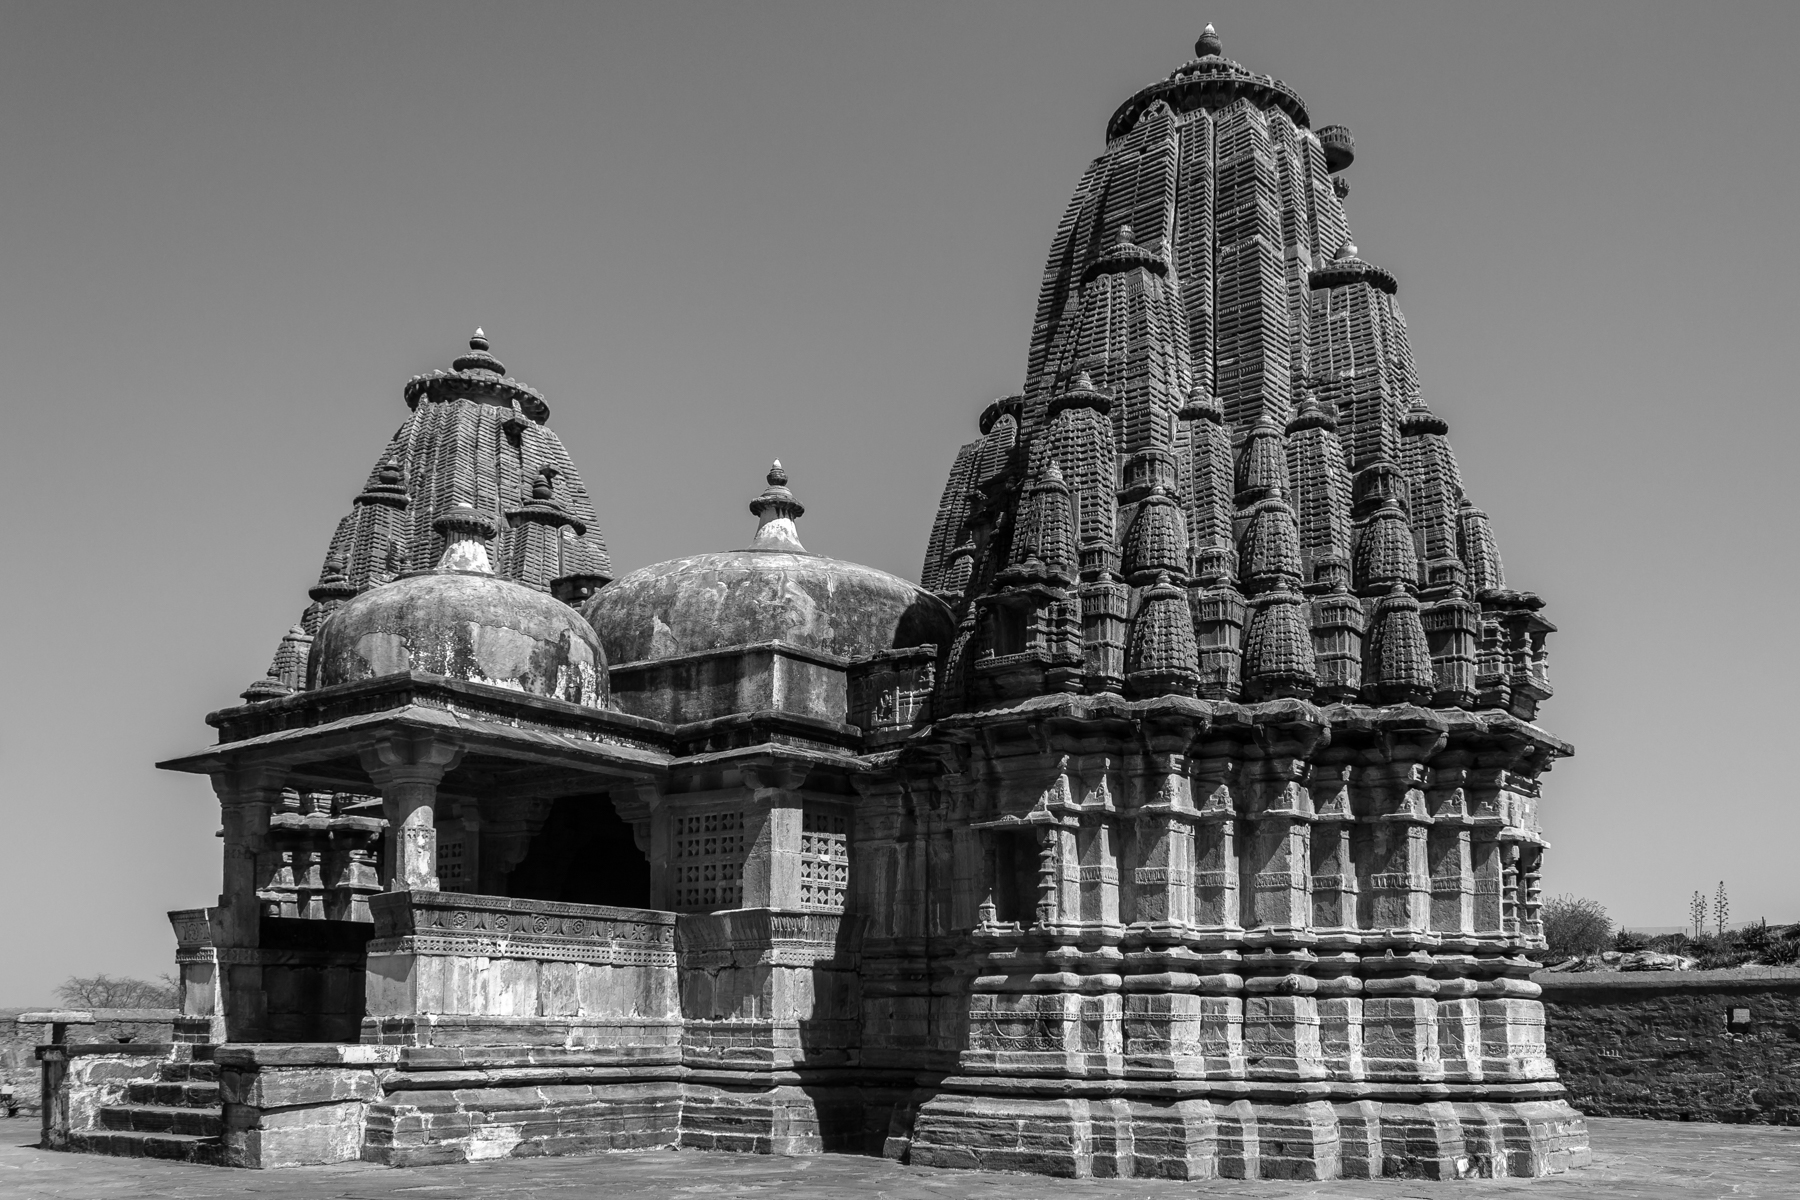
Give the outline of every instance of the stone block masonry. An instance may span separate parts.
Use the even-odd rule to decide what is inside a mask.
[[[1656,974],[1600,972],[1577,975],[1539,974],[1549,1047],[1574,1106],[1592,1115],[1800,1126],[1800,968],[1747,968],[1729,971]]]

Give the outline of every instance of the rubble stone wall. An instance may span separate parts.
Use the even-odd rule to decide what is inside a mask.
[[[1599,972],[1576,975],[1537,974],[1547,1021],[1548,1046],[1573,1105],[1587,1115],[1800,1126],[1800,968],[1748,968],[1729,971],[1646,973]]]

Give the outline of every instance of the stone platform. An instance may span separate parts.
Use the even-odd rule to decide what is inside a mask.
[[[1108,1200],[1164,1200],[1204,1193],[1268,1200],[1478,1200],[1501,1192],[1528,1200],[1708,1200],[1728,1196],[1745,1200],[1785,1200],[1800,1191],[1800,1129],[1589,1118],[1594,1161],[1566,1174],[1547,1178],[1458,1181],[1252,1181],[1069,1180],[908,1167],[874,1157],[823,1155],[795,1158],[682,1151],[628,1152],[581,1159],[536,1159],[391,1170],[363,1162],[266,1172],[227,1170],[170,1162],[77,1155],[37,1150],[35,1122],[0,1120],[0,1197],[15,1200],[204,1200],[245,1197],[300,1200],[329,1195],[381,1200],[430,1195],[435,1200],[552,1200],[604,1194],[610,1200],[679,1196],[780,1196],[784,1200],[834,1200],[856,1194],[875,1200]]]

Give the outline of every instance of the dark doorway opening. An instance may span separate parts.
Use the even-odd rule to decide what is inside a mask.
[[[598,794],[558,798],[525,857],[508,877],[508,894],[521,898],[642,908],[650,906],[650,866],[635,842],[632,829],[618,815],[609,797]]]

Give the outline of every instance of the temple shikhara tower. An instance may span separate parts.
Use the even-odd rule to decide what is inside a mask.
[[[174,1047],[129,1061],[218,1105],[160,1118],[163,1092],[66,1105],[61,1145],[265,1166],[359,1158],[396,1165],[668,1145],[781,1153],[851,1150],[933,1165],[1093,1176],[1346,1178],[1544,1175],[1586,1159],[1586,1134],[1546,1054],[1538,986],[1541,778],[1571,748],[1536,723],[1549,687],[1542,601],[1507,584],[1494,536],[1447,438],[1457,398],[1432,392],[1415,367],[1395,276],[1354,245],[1345,206],[1354,141],[1281,82],[1227,58],[1209,26],[1188,63],[1125,100],[1052,237],[1018,393],[990,404],[952,466],[917,584],[807,549],[802,492],[778,462],[747,495],[746,545],[616,573],[601,532],[630,514],[599,512],[538,391],[507,374],[487,340],[403,388],[408,415],[323,547],[318,582],[243,702],[211,714],[217,744],[161,765],[209,777],[223,814],[223,886],[216,903],[173,913],[184,1002]]]

